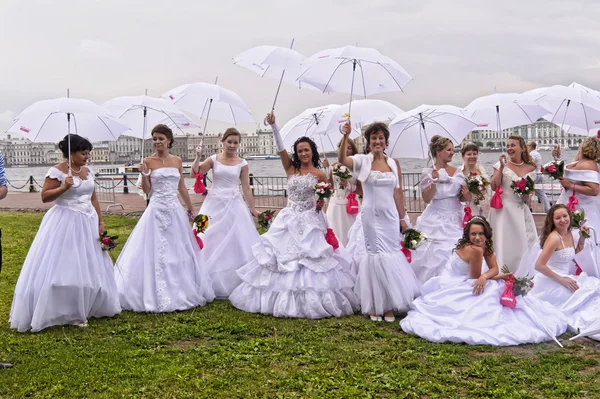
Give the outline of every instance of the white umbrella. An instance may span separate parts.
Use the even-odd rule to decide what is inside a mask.
[[[363,126],[376,122],[389,122],[404,111],[398,107],[386,101],[374,99],[366,99],[362,100],[355,100],[352,104],[353,110],[351,119],[353,131],[350,137],[355,137],[360,135]],[[325,129],[328,134],[341,133],[341,126],[348,118],[349,103],[337,107],[327,125],[320,124],[319,129],[321,130]]]
[[[236,124],[247,122],[255,122],[251,113],[241,97],[232,91],[217,85],[200,82],[188,84],[177,87],[164,94],[163,97],[172,100],[177,107],[198,117],[205,120],[204,128],[202,134],[204,134],[206,129],[206,125],[209,119],[213,119]]]
[[[449,138],[455,146],[460,144],[470,131],[478,125],[471,120],[461,108],[449,105],[422,105],[414,109],[398,115],[389,125],[390,133],[389,145],[391,157],[400,158],[415,158],[424,159],[429,157],[429,144],[432,137],[438,135]]]
[[[541,105],[533,101],[529,96],[516,93],[497,93],[491,95],[480,97],[472,101],[465,109],[466,113],[473,121],[477,123],[477,127],[472,130],[496,130],[500,132],[505,129],[517,126],[532,124],[542,117],[548,114],[548,110]]]
[[[125,96],[112,99],[103,104],[103,108],[109,113],[131,129],[127,134],[130,136],[142,139],[142,145],[141,154],[143,160],[143,141],[150,136],[150,132],[153,127],[158,124],[163,123],[173,128],[193,128],[198,126],[190,119],[169,100],[161,98],[155,98],[144,95],[142,96]]]
[[[129,128],[107,114],[104,108],[88,100],[68,98],[60,98],[49,100],[45,100],[34,103],[18,115],[6,133],[20,133],[33,142],[58,142],[68,135],[68,150],[70,154],[70,136],[72,131],[79,135],[86,137],[90,142],[109,141],[116,141],[120,135],[129,130]],[[71,175],[70,163],[68,163],[69,175]]]
[[[580,89],[586,92],[591,95],[596,97],[600,97],[600,91],[595,90],[584,85],[580,84],[576,82],[572,82],[568,87],[571,87]]]
[[[302,82],[296,80],[299,75],[301,64],[307,57],[292,49],[294,42],[293,39],[289,48],[265,45],[252,48],[237,55],[233,58],[234,64],[242,66],[258,74],[262,77],[267,77],[279,80],[271,112],[274,111],[276,103],[282,82],[293,84],[299,88],[314,88]]]
[[[353,96],[355,94],[364,98],[368,96],[386,92],[401,91],[412,78],[398,63],[380,53],[374,49],[349,46],[339,48],[324,50],[313,55],[303,62],[298,80],[307,83],[323,92],[337,92],[350,94],[350,100],[348,112],[350,115]]]
[[[339,109],[339,105],[333,104],[321,107],[311,108],[306,110],[286,123],[280,130],[285,147],[290,147],[299,138],[303,136],[309,137],[316,141],[320,142],[321,146],[321,151],[325,152],[330,151],[337,151],[337,144],[343,136],[339,133],[339,138],[332,138],[332,135],[326,134],[326,129],[320,129],[320,126],[327,126],[335,110]]]

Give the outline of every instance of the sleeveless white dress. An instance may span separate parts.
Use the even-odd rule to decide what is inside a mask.
[[[162,167],[151,172],[152,187],[149,204],[136,225],[116,262],[115,275],[120,296],[120,302],[123,309],[139,312],[149,312],[156,313],[183,310],[204,305],[214,299],[214,294],[208,274],[201,262],[201,252],[195,238],[186,212],[177,197],[180,174],[179,169],[172,167]]]
[[[439,343],[445,342],[464,343],[472,345],[483,345],[506,346],[549,341],[567,331],[567,320],[560,310],[544,301],[530,295],[517,297],[517,306],[513,309],[503,306],[499,301],[506,288],[504,281],[490,280],[486,282],[484,292],[478,296],[473,294],[474,279],[469,279],[469,264],[453,252],[441,276],[430,279],[422,288],[422,296],[414,301],[410,312],[400,323],[402,330],[408,333],[417,335],[429,341]],[[488,270],[484,262],[483,269]]]
[[[521,179],[510,168],[504,167],[501,187],[502,191],[501,198],[504,207],[500,209],[490,208],[490,224],[493,230],[494,247],[499,267],[507,266],[511,272],[515,272],[519,266],[522,257],[528,249],[538,238],[535,222],[532,214],[527,204],[523,203],[521,197],[514,193],[511,187],[511,183]],[[536,175],[536,171],[532,171],[522,177],[530,176],[535,181]],[[494,165],[494,169],[498,170],[500,166],[499,161]]]
[[[363,203],[360,213],[360,222],[354,225],[350,233],[351,241],[348,249],[353,259],[351,268],[357,277],[354,289],[360,300],[361,312],[367,314],[382,315],[387,311],[406,312],[415,298],[420,294],[420,284],[400,248],[400,220],[394,200],[394,192],[397,182],[397,175],[393,172],[370,171],[368,178],[363,183]],[[354,162],[355,166],[361,164]]]
[[[540,273],[535,274],[534,281],[534,286],[528,295],[548,302],[560,309],[567,318],[570,330],[575,331],[588,329],[600,320],[600,279],[590,276],[584,272],[576,276],[576,266],[573,261],[575,257],[575,249],[571,247],[565,247],[563,242],[563,248],[554,252],[548,261],[547,266],[556,273],[562,276],[566,276],[578,282],[579,289],[572,292],[561,284]],[[589,337],[600,341],[600,334]],[[574,239],[579,239],[574,232]]]
[[[427,235],[429,239],[415,250],[411,250],[412,254],[412,261],[411,265],[418,279],[423,283],[440,274],[444,269],[447,261],[463,233],[462,225],[464,216],[464,208],[458,199],[458,195],[464,182],[464,176],[461,171],[457,169],[451,178],[444,169],[440,169],[438,182],[431,202],[417,219],[415,229]],[[425,168],[421,176],[421,188],[431,180],[432,168]]]
[[[591,196],[576,192],[575,196],[578,201],[578,207],[584,210],[587,222],[585,224],[595,229],[600,239],[600,195]],[[581,184],[585,182],[600,184],[600,173],[592,170],[572,170],[565,166],[564,177],[575,184]],[[563,190],[557,202],[560,204],[568,204],[569,197],[573,194],[572,190]],[[595,261],[600,262],[600,258]],[[575,163],[569,164],[574,166]]]
[[[346,208],[348,202],[347,197],[350,193],[356,190],[357,186],[357,180],[355,176],[350,179],[344,189],[340,189],[340,178],[334,175],[333,178],[334,192],[328,203],[326,215],[330,226],[333,230],[340,243],[344,246],[346,246],[348,242],[348,234],[357,217],[358,213],[354,214],[348,214]]]
[[[212,155],[213,165],[213,182],[206,198],[203,203],[199,213],[209,216],[209,224],[204,234],[200,235],[204,243],[203,256],[203,267],[208,271],[216,297],[222,299],[228,298],[233,289],[240,284],[241,280],[237,274],[238,269],[253,259],[252,246],[258,242],[259,235],[249,210],[239,189],[241,169],[248,163],[244,160],[235,165],[226,165],[219,162],[216,155]]]
[[[306,175],[293,175],[288,178],[288,205],[280,211],[267,232],[260,236],[259,242],[253,246],[254,259],[238,270],[242,282],[231,294],[229,299],[236,308],[253,313],[260,313],[277,317],[304,318],[314,319],[352,314],[358,307],[358,300],[352,289],[354,282],[349,273],[349,262],[339,250],[334,250],[325,240],[326,227],[323,212],[316,212],[313,188],[318,179],[310,173]]]
[[[51,326],[62,325],[73,325],[86,322],[90,317],[112,317],[121,312],[116,284],[114,279],[112,262],[108,254],[102,251],[99,239],[98,216],[90,201],[95,188],[93,171],[88,167],[89,172],[85,181],[74,175],[74,186],[57,198],[54,205],[45,215],[29,250],[16,285],[10,315],[10,327],[21,332],[29,330],[36,332]],[[67,174],[52,166],[46,176],[63,184]]]

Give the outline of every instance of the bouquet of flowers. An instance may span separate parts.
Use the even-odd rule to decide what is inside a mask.
[[[509,274],[509,281],[513,282],[512,290],[515,297],[520,295],[525,296],[534,286],[533,277],[527,277],[516,278],[510,271],[505,264],[501,269],[501,273],[505,274]]]
[[[404,239],[402,243],[402,247],[405,248],[415,250],[425,242],[428,238],[426,234],[418,231],[414,229],[407,229],[404,233]]]
[[[490,182],[482,176],[476,173],[472,172],[469,176],[465,178],[465,182],[467,187],[469,191],[473,196],[475,205],[479,205],[484,198],[487,187],[490,186]],[[459,199],[463,200],[461,192],[459,195]]]
[[[580,230],[580,234],[585,238],[590,238],[590,234],[581,228],[586,221],[585,216],[585,212],[583,209],[579,209],[573,212],[572,211],[573,218],[572,222],[572,226]]]
[[[549,175],[551,178],[556,179],[563,177],[564,173],[564,161],[560,160],[562,161],[553,161],[546,164],[541,167],[540,172],[543,174]]]
[[[205,232],[208,227],[209,223],[209,217],[204,214],[199,214],[194,218],[193,225],[193,232],[200,249],[203,249],[203,241],[198,235]]]
[[[314,185],[313,189],[314,193],[318,196],[319,200],[323,200],[331,197],[331,196],[333,192],[332,186],[328,183],[324,182],[320,182]],[[316,209],[317,213],[321,211],[321,206],[317,205]]]
[[[529,175],[524,178],[511,182],[511,187],[514,193],[520,196],[523,195],[528,195],[534,193],[534,182]]]
[[[108,235],[108,231],[104,231],[100,238],[101,249],[104,251],[109,251],[117,247],[118,243],[116,240],[118,237],[117,235],[113,236]]]
[[[258,215],[258,222],[259,226],[265,229],[268,229],[273,220],[275,211],[271,210],[266,210]]]
[[[340,164],[335,164],[332,169],[332,173],[333,175],[338,177],[343,180],[347,180],[351,178],[352,174],[348,168],[344,165]]]

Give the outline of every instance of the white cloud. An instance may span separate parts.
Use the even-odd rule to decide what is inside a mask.
[[[120,56],[121,52],[116,48],[107,42],[94,40],[81,40],[79,49],[81,54],[88,57],[93,58],[112,58]]]
[[[8,110],[5,111],[1,112],[0,113],[0,124],[9,124],[12,122],[16,115],[16,113],[12,111]]]

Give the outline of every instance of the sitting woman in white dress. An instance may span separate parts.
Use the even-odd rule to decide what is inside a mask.
[[[461,148],[461,154],[464,162],[461,170],[466,179],[470,177],[474,177],[479,176],[489,182],[490,178],[485,170],[478,162],[479,149],[474,143],[468,143]],[[481,192],[481,198],[472,197],[471,201],[465,201],[465,217],[469,218],[472,216],[484,216],[485,211],[484,207],[489,201],[489,196],[488,189]]]
[[[422,173],[420,184],[423,200],[428,204],[422,215],[417,218],[415,229],[427,235],[427,241],[412,252],[412,259],[411,266],[419,279],[423,284],[431,278],[439,275],[444,269],[446,263],[458,239],[462,236],[464,215],[464,208],[458,197],[460,193],[466,202],[471,200],[471,194],[466,187],[463,172],[449,165],[452,160],[454,152],[454,146],[450,139],[436,135],[432,137],[430,144],[430,153],[435,161],[434,168],[425,168]]]
[[[507,142],[506,151],[508,155],[502,154],[499,160],[494,166],[494,171],[491,182],[491,186],[495,196],[499,196],[501,200],[501,207],[490,208],[490,223],[494,231],[494,238],[497,258],[500,265],[507,266],[511,272],[516,271],[525,252],[537,239],[537,232],[534,219],[528,204],[530,195],[520,195],[515,193],[511,187],[512,183],[528,177],[535,182],[536,176],[536,167],[527,150],[524,139],[519,136],[510,136]],[[493,207],[494,203],[494,196],[491,201]]]
[[[566,318],[557,308],[529,296],[517,296],[517,306],[512,309],[501,304],[500,299],[507,286],[502,280],[493,281],[498,274],[498,267],[493,250],[492,229],[484,217],[474,216],[467,224],[454,252],[448,260],[445,270],[441,275],[430,280],[422,287],[422,295],[414,301],[410,312],[400,323],[401,327],[406,333],[415,334],[429,341],[440,343],[447,342],[501,346],[515,345],[548,341],[564,333],[567,328]]]
[[[214,294],[208,274],[201,262],[201,252],[190,223],[194,216],[191,200],[183,179],[182,162],[180,158],[168,153],[174,142],[171,129],[164,125],[156,125],[151,134],[155,153],[144,159],[139,169],[143,177],[143,191],[150,194],[150,203],[136,225],[117,260],[114,271],[120,296],[120,302],[123,309],[139,312],[161,313],[187,309],[204,305],[214,299]],[[178,199],[178,192],[187,206],[187,214]]]
[[[566,206],[561,204],[556,204],[550,208],[545,220],[543,229],[539,242],[541,251],[534,261],[535,269],[534,286],[528,295],[548,302],[560,309],[566,317],[571,331],[585,331],[596,323],[600,317],[600,279],[591,276],[585,271],[597,269],[597,265],[588,264],[594,261],[592,257],[578,258],[588,249],[582,233],[576,229],[572,229],[572,214]],[[533,246],[523,260],[517,274],[523,275],[531,273],[530,254],[537,249]],[[600,341],[600,333],[591,337]],[[581,269],[577,270],[576,260]],[[583,231],[587,232],[587,228],[583,227]]]
[[[343,179],[333,174],[333,169],[338,165],[342,165],[338,162],[334,162],[331,166],[329,174],[329,181],[333,184],[334,192],[330,199],[327,208],[327,218],[330,226],[333,230],[340,243],[345,247],[348,242],[348,234],[357,217],[360,207],[358,196],[363,194],[361,184],[354,175],[349,179]],[[352,139],[348,138],[348,142],[346,146],[346,156],[352,156],[358,154],[358,148]],[[342,142],[340,142],[337,148],[341,148]]]
[[[252,215],[257,216],[252,193],[249,182],[249,170],[247,162],[236,154],[240,145],[241,135],[235,128],[228,128],[222,136],[223,152],[213,155],[200,164],[198,161],[202,154],[202,144],[197,149],[198,155],[192,166],[192,175],[199,174],[205,175],[212,168],[213,178],[211,189],[203,203],[199,213],[207,215],[210,219],[208,227],[201,237],[204,243],[203,256],[203,266],[208,271],[216,297],[220,299],[228,298],[232,290],[240,284],[241,280],[237,274],[238,269],[253,259],[252,246],[258,242],[259,236]],[[240,182],[242,189],[240,193]]]
[[[340,163],[351,169],[353,173],[362,184],[364,200],[361,210],[361,223],[354,225],[351,231],[352,245],[353,270],[358,270],[354,290],[359,297],[362,313],[369,314],[372,321],[381,321],[383,316],[386,322],[392,322],[396,319],[394,313],[407,312],[411,304],[420,291],[420,284],[400,248],[401,231],[407,227],[404,217],[404,199],[400,184],[402,177],[399,163],[384,154],[389,138],[389,131],[384,123],[373,123],[366,128],[364,135],[369,154],[348,156],[345,150],[351,126],[348,121],[343,127],[344,137],[338,153]]]
[[[324,212],[318,210],[317,205],[322,206],[322,201],[315,202],[314,187],[316,183],[326,181],[326,174],[319,169],[319,158],[316,144],[308,137],[301,137],[294,144],[291,160],[286,151],[273,114],[269,114],[266,119],[272,127],[282,164],[288,176],[288,205],[280,211],[267,232],[260,236],[259,242],[253,246],[254,259],[238,270],[242,282],[231,294],[229,299],[236,308],[249,312],[282,317],[317,319],[327,317],[338,317],[351,314],[358,308],[358,301],[352,289],[354,282],[349,273],[349,261],[326,240],[327,225]]]
[[[66,161],[51,167],[46,176],[41,195],[43,203],[55,201],[55,205],[46,213],[27,255],[16,285],[10,315],[10,327],[21,332],[28,331],[37,332],[47,327],[61,325],[77,325],[85,328],[90,317],[112,317],[121,312],[111,258],[102,250],[99,240],[105,229],[99,203],[95,193],[94,172],[86,165],[93,145],[86,139],[77,135],[70,135],[70,153],[67,136],[58,145]]]

